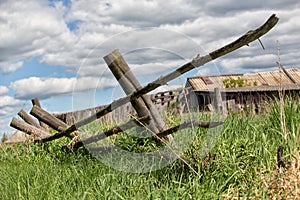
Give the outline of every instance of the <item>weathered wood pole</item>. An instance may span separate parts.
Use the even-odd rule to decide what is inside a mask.
[[[214,106],[216,111],[221,112],[222,112],[223,108],[222,94],[221,93],[220,88],[214,88]]]
[[[39,123],[38,123],[28,114],[22,109],[18,112],[18,114],[23,120],[29,124],[34,126],[40,129],[42,128]]]
[[[143,95],[141,97],[144,103],[150,112],[151,116],[153,120],[156,124],[156,126],[160,132],[166,129],[166,126],[163,119],[162,118],[159,113],[152,101],[148,95]],[[125,61],[125,65],[120,65],[118,66],[123,76],[122,78],[127,79],[131,84],[132,92],[131,93],[143,87],[141,85],[139,82],[132,72],[129,67]],[[111,53],[115,55],[116,56],[120,56],[120,58],[124,60],[124,59],[117,48],[116,50]]]
[[[127,66],[127,64],[121,55],[118,50],[116,50],[104,57],[104,59],[109,68],[127,95],[130,94],[135,91],[134,87],[133,87],[128,79],[124,77],[122,72],[121,70],[121,66]],[[145,117],[150,115],[150,114],[147,108],[142,99],[143,98],[138,98],[136,99],[131,101],[132,106],[133,106],[137,113],[139,117]]]
[[[69,126],[62,121],[52,115],[46,111],[36,105],[34,105],[31,110],[30,113],[32,115],[37,118],[40,122],[42,122],[46,124],[55,130],[59,131],[63,131],[67,129],[68,127]],[[65,136],[67,136],[72,139],[74,136],[75,138],[75,134],[69,134]]]
[[[35,98],[30,101],[32,101],[32,105],[35,106],[35,105],[41,108],[41,106],[38,98]],[[49,127],[44,123],[41,121],[39,121],[41,127],[47,131],[49,131]]]
[[[100,141],[112,135],[117,134],[131,128],[138,126],[142,126],[141,122],[142,123],[150,120],[145,118],[142,118],[138,119],[132,119],[125,123],[118,126],[116,126],[106,131],[102,132],[99,133],[90,137],[82,139],[82,140],[75,143],[73,147],[75,149],[80,147],[84,145],[85,144],[87,145],[96,142]],[[196,127],[209,128],[213,128],[219,126],[223,124],[223,122],[204,122],[196,120],[193,120],[189,122],[185,122],[181,124],[165,130],[157,134],[158,137],[164,137],[183,129],[187,128]]]
[[[26,133],[30,135],[34,135],[35,137],[35,138],[39,139],[44,138],[49,136],[51,135],[47,132],[38,128],[23,121],[19,119],[15,118],[13,118],[10,124],[11,127],[16,128],[16,129]]]
[[[112,52],[104,57],[106,63],[116,78],[127,95],[128,95],[136,91],[137,89],[142,88],[141,84],[139,83],[137,79],[131,71],[128,65],[118,49],[117,49]],[[139,117],[144,117],[150,114],[150,118],[151,116],[149,127],[152,132],[153,136],[165,130],[166,126],[162,118],[150,99],[148,95],[144,95],[137,99],[132,101],[132,104],[136,111]],[[170,142],[175,142],[171,135],[168,135],[167,138]]]
[[[135,119],[131,119],[127,122],[123,124],[116,126],[110,129],[87,138],[83,138],[82,140],[75,143],[73,147],[75,149],[80,147],[84,145],[84,144],[87,145],[96,142],[100,141],[112,135],[120,133],[137,126],[142,126],[142,123],[149,122],[149,117],[145,117],[143,118]]]
[[[69,127],[62,121],[58,119],[46,111],[39,107],[35,105],[34,105],[29,113],[38,119],[40,121],[46,124],[52,128],[58,131],[62,131]]]

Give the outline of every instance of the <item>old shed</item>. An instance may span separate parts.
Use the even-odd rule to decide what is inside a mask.
[[[216,99],[216,87],[219,92],[223,100],[229,108],[235,111],[238,109],[242,109],[248,107],[254,108],[258,112],[260,107],[270,100],[279,95],[279,91],[283,91],[284,95],[289,95],[295,97],[299,97],[300,87],[300,71],[296,68],[291,68],[268,72],[261,72],[250,74],[233,74],[210,76],[202,76],[192,77],[187,79],[187,85],[197,96],[199,103],[201,109],[211,109],[214,107]],[[234,104],[234,107],[228,104]]]

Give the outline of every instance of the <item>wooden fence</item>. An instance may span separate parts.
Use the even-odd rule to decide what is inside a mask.
[[[53,115],[42,109],[37,99],[32,100],[33,106],[29,114],[20,111],[19,115],[23,120],[13,118],[11,122],[11,126],[28,134],[33,136],[33,142],[48,142],[63,137],[68,137],[72,139],[72,146],[66,146],[72,150],[81,147],[85,144],[96,143],[101,140],[112,135],[117,134],[131,128],[138,126],[142,128],[146,127],[151,130],[152,136],[155,140],[162,141],[164,145],[167,142],[176,146],[172,138],[172,133],[176,132],[180,129],[194,127],[212,128],[223,123],[221,122],[202,122],[198,120],[191,120],[170,128],[167,127],[154,102],[147,94],[152,91],[185,73],[195,68],[202,66],[207,63],[242,47],[258,39],[272,29],[278,23],[278,18],[273,14],[263,25],[254,30],[249,31],[238,39],[231,43],[204,56],[197,56],[189,62],[181,66],[167,75],[160,77],[143,87],[139,83],[119,51],[115,50],[104,57],[105,62],[123,89],[127,96],[119,99],[108,105],[94,109],[90,109],[83,112],[78,111],[71,114]],[[81,127],[104,117],[108,120],[119,120],[124,117],[122,113],[126,113],[133,108],[136,114],[136,116],[110,129],[87,138],[81,138],[76,131]],[[163,92],[155,98],[160,105],[164,106],[169,104],[166,99],[174,100],[173,94],[166,97]],[[54,134],[50,134],[48,126],[58,132]],[[32,116],[38,119],[40,123],[36,123]],[[132,108],[130,108],[129,103],[131,104]]]
[[[183,111],[185,102],[183,98],[184,92],[184,88],[172,91],[157,92],[159,93],[149,95],[149,97],[160,114],[163,115],[166,110],[171,107],[171,112],[180,115]],[[96,120],[103,123],[119,123],[129,118],[129,116],[133,116],[136,115],[135,109],[132,107],[131,103],[127,103],[118,107],[111,112]],[[71,125],[80,120],[93,115],[106,106],[98,106],[98,107],[87,109],[76,111],[62,113],[52,114],[57,118],[61,120],[68,125]]]

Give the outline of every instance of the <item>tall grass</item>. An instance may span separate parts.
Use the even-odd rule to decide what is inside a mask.
[[[201,128],[196,132],[196,137],[184,155],[198,175],[178,161],[162,169],[148,173],[138,174],[124,173],[108,167],[100,162],[83,149],[73,153],[61,151],[61,145],[68,142],[64,139],[42,145],[33,144],[29,145],[2,146],[0,152],[0,199],[232,199],[236,198],[247,199],[252,198],[265,199],[276,195],[277,190],[272,189],[277,182],[276,176],[277,166],[276,153],[279,145],[284,145],[285,158],[288,160],[295,152],[299,152],[299,131],[300,109],[298,104],[292,99],[286,99],[284,105],[286,121],[286,127],[288,139],[284,139],[281,130],[279,117],[280,115],[279,102],[275,101],[270,107],[270,112],[262,115],[233,114],[227,117],[220,135],[214,147],[203,157],[202,148],[207,130]],[[128,148],[150,148],[152,141],[142,142],[122,135],[114,137],[116,142]],[[96,131],[95,124],[92,128]],[[285,195],[279,197],[284,199]],[[175,117],[172,121],[176,121]]]
[[[299,149],[299,133],[300,129],[299,124],[299,120],[300,106],[298,102],[298,101],[293,100],[295,99],[291,97],[288,97],[281,101],[277,99],[276,98],[274,102],[273,100],[273,106],[272,104],[270,112],[270,116],[268,119],[268,123],[273,124],[273,131],[276,132],[281,135],[281,145],[286,146],[290,153],[295,153],[300,150]],[[284,125],[282,122],[281,118],[284,118]],[[280,110],[281,106],[283,106],[282,109],[284,110]],[[283,117],[279,117],[280,115],[284,115]],[[283,129],[282,126],[286,126]]]

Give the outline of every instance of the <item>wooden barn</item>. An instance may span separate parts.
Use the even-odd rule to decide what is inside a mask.
[[[201,109],[207,109],[211,110],[215,109],[219,106],[225,107],[235,112],[247,108],[253,108],[256,112],[260,111],[264,104],[275,97],[278,97],[280,90],[286,95],[289,95],[294,97],[298,97],[300,93],[300,71],[295,68],[290,69],[285,69],[268,72],[262,72],[251,74],[235,74],[212,76],[201,76],[188,78],[186,86],[196,94]],[[219,100],[221,100],[221,106],[220,104]]]

